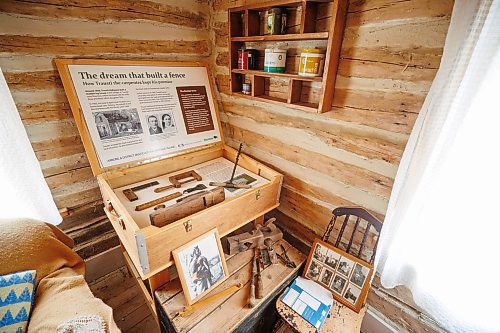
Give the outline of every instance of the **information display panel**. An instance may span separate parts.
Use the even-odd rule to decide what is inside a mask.
[[[199,63],[162,62],[142,61],[82,60],[57,59],[56,63],[60,72],[78,126],[83,139],[84,134],[89,136],[94,154],[100,169],[137,161],[141,161],[164,156],[170,156],[174,153],[215,143],[222,141],[216,106],[206,65]]]

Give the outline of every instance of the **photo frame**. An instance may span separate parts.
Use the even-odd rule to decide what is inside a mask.
[[[172,253],[181,283],[187,305],[191,305],[206,295],[226,279],[229,275],[217,228],[215,228],[180,247],[171,252]]]
[[[373,265],[367,263],[317,238],[313,244],[307,260],[303,275],[305,277],[315,281],[332,292],[334,299],[358,313],[360,310],[366,298],[368,292],[373,271]]]

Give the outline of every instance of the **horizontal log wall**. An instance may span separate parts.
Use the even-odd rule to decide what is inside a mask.
[[[323,233],[335,206],[362,205],[383,220],[385,214],[394,179],[401,156],[419,111],[439,66],[454,1],[408,0],[404,1],[386,0],[350,0],[343,41],[332,110],[322,114],[313,114],[275,105],[229,96],[227,30],[227,8],[264,2],[257,0],[214,0],[213,5],[213,65],[220,96],[223,127],[226,141],[234,147],[243,141],[245,152],[285,174],[280,207],[273,213],[287,232],[307,244]],[[402,330],[419,332],[440,330],[437,326],[420,313],[408,294],[398,289],[388,291],[378,287],[376,280],[367,301]],[[290,48],[295,54],[301,43],[293,42],[280,42],[280,47]],[[323,17],[329,13],[319,13]]]
[[[90,58],[186,60],[209,60],[211,49],[209,26],[210,7],[200,1],[193,0],[181,1],[74,0],[70,1],[47,0],[43,1],[1,0],[0,5],[0,66],[7,80],[26,130],[58,208],[68,210],[69,214],[61,226],[75,240],[78,253],[86,258],[118,244],[118,239],[104,213],[99,189],[92,173],[59,77],[53,62],[56,57]]]

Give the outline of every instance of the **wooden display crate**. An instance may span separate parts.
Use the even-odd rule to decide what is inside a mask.
[[[143,289],[148,292],[147,299],[154,310],[154,305],[151,295],[155,289],[168,280],[168,269],[173,263],[171,251],[216,227],[221,238],[251,221],[262,218],[264,214],[278,206],[283,175],[243,154],[239,158],[239,166],[265,179],[265,183],[255,186],[216,205],[159,228],[139,221],[118,189],[147,181],[152,181],[164,175],[193,167],[199,164],[222,158],[234,163],[238,151],[224,144],[219,117],[212,87],[212,81],[207,64],[155,61],[133,61],[82,59],[56,59],[56,63],[94,174],[97,179],[105,205],[105,211],[118,235],[125,250],[127,259],[133,263],[132,271],[136,272],[138,279],[147,281]],[[99,112],[91,109],[97,105],[102,109],[107,104],[92,96],[110,94],[114,91],[105,85],[91,85],[99,82],[101,74],[105,79],[101,82],[125,86],[134,81],[129,78],[120,79],[115,73],[136,74],[142,70],[145,77],[147,72],[168,74],[186,71],[186,86],[206,87],[207,106],[213,117],[213,131],[208,131],[215,142],[202,138],[198,144],[190,145],[191,135],[185,134],[182,142],[174,142],[165,135],[165,146],[172,151],[158,155],[137,153],[141,158],[128,160],[124,163],[109,162],[106,150],[102,149],[106,143],[102,135],[110,135],[116,131],[111,125],[118,127],[116,122],[111,124],[109,129],[99,129],[97,117]],[[151,140],[152,132],[146,133],[146,119],[151,113],[140,114],[129,105],[128,111],[139,115],[141,125],[134,124],[134,133],[128,136],[128,128],[122,133],[116,132],[112,140],[125,141],[134,135],[144,141]],[[189,132],[187,128],[186,112],[180,104],[173,107],[172,115],[177,115],[178,136]],[[174,104],[172,97],[165,97],[165,91],[176,91],[168,86],[169,82],[176,82],[174,78],[165,81],[164,91],[151,93],[154,98],[165,98]],[[177,90],[179,104],[182,97]],[[181,191],[193,185],[186,184]],[[114,96],[108,103],[113,105]],[[166,195],[158,192],[158,197]]]

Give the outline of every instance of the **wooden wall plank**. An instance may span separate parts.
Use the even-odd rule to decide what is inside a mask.
[[[62,56],[63,55],[88,55],[113,53],[132,54],[150,54],[155,53],[170,54],[174,53],[191,54],[196,54],[204,56],[208,56],[210,48],[208,42],[204,40],[194,41],[172,40],[133,40],[104,37],[92,39],[53,37],[40,37],[9,35],[0,35],[0,52],[7,52],[29,54],[46,54]]]
[[[31,15],[41,17],[48,17],[66,20],[76,18],[89,20],[97,22],[104,21],[145,20],[195,28],[206,28],[208,20],[207,16],[184,7],[187,5],[192,8],[199,8],[195,2],[186,1],[169,4],[149,1],[108,0],[104,3],[98,0],[74,0],[70,2],[61,3],[61,1],[51,0],[40,2],[13,0],[4,0],[0,2],[0,11],[14,14]]]

